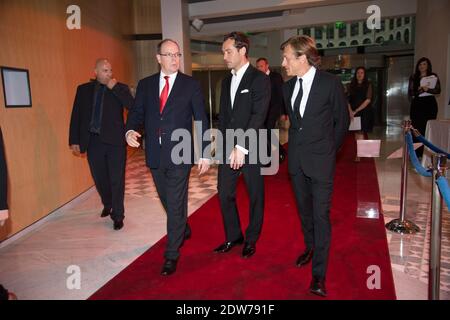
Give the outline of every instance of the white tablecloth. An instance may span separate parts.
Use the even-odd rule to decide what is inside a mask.
[[[433,144],[448,153],[450,152],[450,120],[431,120],[427,122],[425,138]],[[431,164],[431,157],[432,153],[426,146],[425,149],[422,160],[422,165],[427,169]],[[450,159],[447,165],[449,168]],[[447,177],[449,176],[447,172]]]

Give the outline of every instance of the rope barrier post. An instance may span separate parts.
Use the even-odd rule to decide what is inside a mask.
[[[406,135],[411,129],[411,120],[405,120],[403,123],[403,131],[404,139],[403,150],[402,167],[401,182],[400,205],[400,218],[393,220],[386,224],[386,228],[391,231],[396,233],[405,234],[414,234],[420,231],[420,229],[417,225],[410,221],[406,220],[406,203],[407,195],[408,161],[408,147]]]
[[[441,176],[445,177],[446,173],[447,156],[443,154],[433,154],[432,160],[433,170],[432,197],[431,235],[430,254],[429,272],[428,295],[429,300],[439,300],[440,290],[440,271],[441,249],[442,223],[442,198],[436,181]]]

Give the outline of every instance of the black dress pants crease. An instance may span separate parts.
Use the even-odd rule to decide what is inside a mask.
[[[91,134],[87,154],[88,161],[94,181],[104,207],[108,209],[112,209],[111,218],[115,221],[120,221],[124,219],[124,201],[125,179],[126,150],[125,146],[118,146],[107,144],[102,142],[99,135]]]

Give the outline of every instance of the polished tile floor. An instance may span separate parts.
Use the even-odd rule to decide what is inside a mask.
[[[108,218],[100,219],[101,203],[95,189],[91,189],[20,234],[0,244],[0,283],[18,295],[19,299],[85,299],[97,290],[165,235],[166,218],[158,199],[149,173],[144,164],[143,152],[139,151],[127,163],[126,197],[125,201],[126,213],[125,228],[119,231],[112,230],[112,221]],[[408,218],[414,221],[422,230],[417,234],[404,236],[387,232],[390,254],[398,299],[427,299],[430,194],[431,182],[410,170],[409,175],[408,210]],[[381,196],[386,223],[399,216],[400,172],[401,160],[386,160],[386,156],[401,146],[400,129],[395,127],[379,128],[369,138],[382,140],[382,155],[376,161]],[[216,169],[212,168],[206,176],[198,177],[196,169],[192,171],[189,190],[189,215],[216,193]],[[450,299],[450,248],[449,239],[450,228],[448,211],[445,210],[443,216],[441,299]]]
[[[415,223],[421,231],[413,235],[402,235],[387,231],[387,237],[397,295],[398,299],[428,299],[428,280],[430,233],[431,203],[431,178],[422,177],[409,165],[406,219]],[[383,210],[386,224],[394,219],[399,218],[400,212],[401,159],[386,160],[386,158],[393,152],[401,147],[401,126],[391,126],[387,128],[376,128],[369,138],[382,140],[381,156],[376,161],[379,184]],[[450,300],[450,219],[449,212],[444,202],[442,214],[442,225],[441,274],[440,299]]]

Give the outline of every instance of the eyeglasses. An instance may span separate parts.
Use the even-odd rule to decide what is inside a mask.
[[[180,53],[168,53],[162,54],[162,53],[158,55],[172,58],[179,58],[183,55]]]

